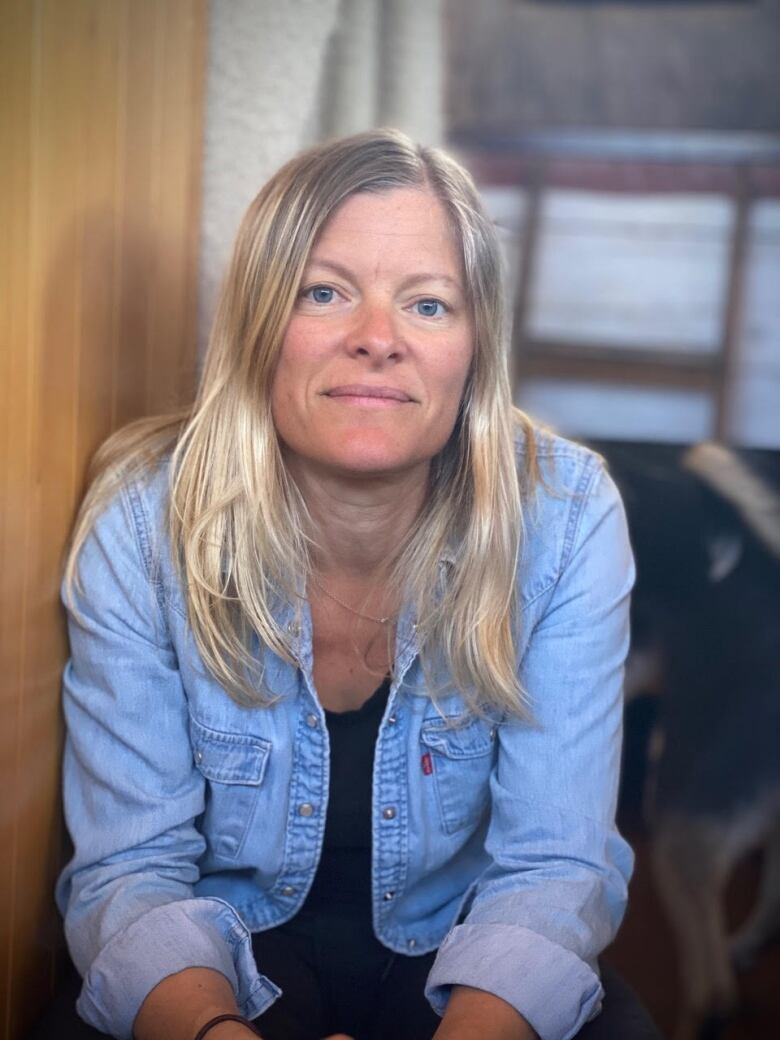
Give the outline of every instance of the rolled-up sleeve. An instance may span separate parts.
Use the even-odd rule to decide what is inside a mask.
[[[218,899],[193,897],[204,842],[194,823],[204,808],[204,780],[193,764],[185,693],[154,578],[153,558],[142,498],[136,486],[123,487],[93,527],[79,557],[80,586],[72,603],[66,599],[71,656],[64,673],[63,694],[67,733],[64,761],[64,794],[66,818],[75,853],[58,881],[57,895],[73,960],[85,979],[77,1010],[90,1025],[117,1038],[131,1038],[133,1021],[146,995],[161,979],[191,966],[218,969],[231,982],[242,1013],[254,1018],[279,994],[275,986],[256,972],[248,930],[230,905]]]
[[[544,1040],[568,1040],[599,1010],[602,994],[595,958],[614,936],[624,913],[633,855],[615,827],[622,730],[622,676],[629,639],[629,603],[634,567],[623,507],[615,485],[598,460],[592,457],[584,487],[572,500],[558,579],[543,613],[531,635],[520,668],[520,679],[530,701],[532,722],[506,722],[499,727],[499,759],[491,782],[492,814],[485,846],[493,861],[473,889],[465,918],[451,930],[439,951],[425,990],[434,1008],[443,1014],[452,985],[463,984],[496,994],[519,1010]]]

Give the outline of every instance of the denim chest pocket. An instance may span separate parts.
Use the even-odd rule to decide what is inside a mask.
[[[467,826],[477,823],[487,808],[490,799],[489,782],[495,759],[496,729],[489,723],[476,718],[463,725],[454,726],[444,718],[424,722],[421,731],[421,740],[425,749],[424,758],[432,775],[443,828],[446,833],[453,833]]]
[[[222,732],[211,729],[191,718],[190,731],[195,765],[207,782],[205,807],[201,823],[202,831],[213,852],[222,858],[235,859],[240,851],[253,816],[260,789],[266,772],[271,746],[270,741],[254,736]]]

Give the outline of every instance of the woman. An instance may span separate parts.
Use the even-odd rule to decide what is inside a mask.
[[[315,148],[287,164],[257,196],[242,224],[218,310],[198,400],[186,414],[136,424],[107,442],[78,523],[65,584],[72,652],[65,676],[67,818],[76,850],[57,887],[71,953],[84,981],[78,1013],[97,1030],[140,1040],[239,1040],[257,1030],[268,1040],[321,1036],[338,1030],[364,1036],[552,1038],[573,1037],[601,1005],[596,956],[614,934],[623,912],[632,854],[614,828],[631,557],[620,500],[596,455],[537,429],[511,407],[500,323],[499,265],[495,238],[467,174],[452,160],[392,132],[373,132]]]

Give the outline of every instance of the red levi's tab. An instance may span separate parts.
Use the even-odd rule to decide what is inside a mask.
[[[427,776],[431,775],[433,771],[432,759],[430,753],[426,752],[421,757],[421,765],[423,774]]]

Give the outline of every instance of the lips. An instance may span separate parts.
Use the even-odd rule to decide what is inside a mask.
[[[413,401],[412,397],[400,389],[392,387],[360,384],[349,384],[334,387],[324,391],[324,395],[333,398],[372,398],[396,401],[403,403],[408,403]]]

